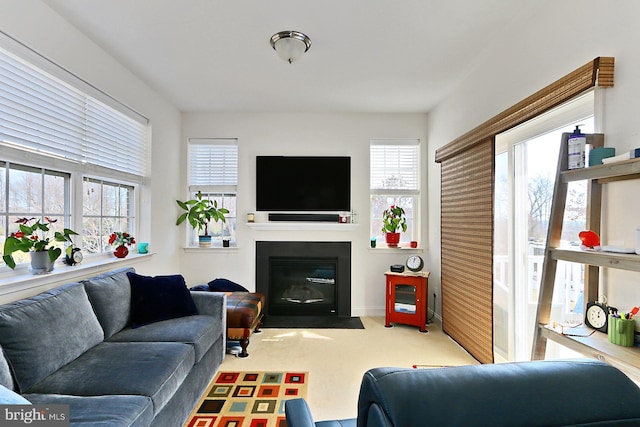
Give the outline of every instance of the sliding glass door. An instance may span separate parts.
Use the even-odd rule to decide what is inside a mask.
[[[559,147],[562,133],[572,132],[577,124],[584,133],[593,133],[593,95],[534,120],[496,138],[494,229],[494,351],[496,361],[529,360],[530,356],[551,204],[557,165]],[[582,265],[562,262],[558,266],[558,277],[553,299],[552,319],[558,322],[580,322],[582,309],[583,269]],[[586,186],[583,182],[571,184],[567,201],[566,218],[562,239],[567,244],[574,244],[578,239],[578,234],[585,226],[585,212]]]

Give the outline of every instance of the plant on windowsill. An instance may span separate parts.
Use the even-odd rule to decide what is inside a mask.
[[[131,245],[136,243],[135,238],[127,232],[113,232],[110,237],[109,242],[110,245],[115,246],[114,255],[118,258],[124,258],[128,255],[129,251],[126,245]]]
[[[386,242],[388,247],[397,247],[400,240],[400,229],[402,233],[407,230],[407,226],[404,208],[394,205],[392,205],[383,212],[383,224],[382,231],[385,235]]]
[[[47,273],[53,270],[54,262],[59,258],[62,253],[62,249],[51,245],[52,241],[73,243],[71,239],[71,235],[79,235],[71,229],[64,228],[62,232],[54,232],[52,238],[51,233],[51,224],[57,222],[57,219],[52,219],[48,217],[44,217],[44,223],[34,217],[30,218],[24,217],[15,221],[19,226],[19,231],[11,233],[5,241],[3,255],[3,260],[11,269],[15,269],[16,263],[12,253],[17,251],[28,252],[31,254],[31,271],[35,274]]]
[[[216,221],[226,222],[225,214],[230,212],[225,208],[218,208],[217,201],[212,201],[203,197],[199,190],[195,199],[184,201],[175,200],[179,207],[185,211],[177,218],[176,225],[181,225],[186,219],[193,228],[198,230],[199,236],[199,247],[206,247],[211,246],[211,237],[208,232],[208,225],[211,220]]]

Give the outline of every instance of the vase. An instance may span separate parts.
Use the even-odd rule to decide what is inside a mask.
[[[398,246],[400,239],[400,233],[396,232],[387,232],[385,235],[385,240],[388,247],[398,247]]]
[[[50,260],[48,251],[36,251],[30,252],[31,258],[31,272],[34,274],[43,274],[51,272],[54,268],[54,264]]]
[[[199,242],[199,246],[202,247],[210,247],[212,243],[212,236],[208,235],[200,235],[199,237],[198,235]]]
[[[114,255],[118,258],[124,258],[128,255],[129,251],[127,247],[123,245],[119,245],[114,251]]]

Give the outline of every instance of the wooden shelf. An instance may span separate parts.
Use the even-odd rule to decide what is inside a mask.
[[[640,382],[640,347],[625,347],[616,345],[609,342],[607,334],[597,331],[587,337],[583,337],[564,335],[543,325],[539,325],[540,333],[542,337],[552,340],[584,355],[604,361],[622,370],[635,380]]]
[[[618,180],[636,179],[640,177],[640,158],[636,158],[619,162],[587,167],[587,168],[568,170],[561,172],[563,182],[565,183],[582,180],[595,179],[601,182],[608,182]]]
[[[582,250],[562,248],[550,248],[552,258],[556,260],[565,261],[588,264],[593,266],[606,267],[626,270],[640,272],[640,255],[630,254],[625,254],[609,252],[582,251]]]

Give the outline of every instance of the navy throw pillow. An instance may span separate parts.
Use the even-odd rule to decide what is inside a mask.
[[[178,275],[157,276],[153,277],[140,275],[129,271],[127,275],[129,279],[131,288],[131,315],[132,329],[151,323],[186,316],[198,314],[197,308],[182,276]]]
[[[208,283],[210,291],[223,292],[249,292],[247,289],[240,285],[227,279],[218,278]]]

